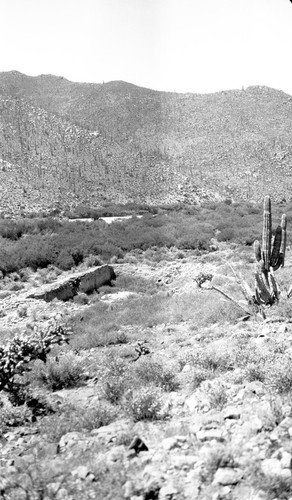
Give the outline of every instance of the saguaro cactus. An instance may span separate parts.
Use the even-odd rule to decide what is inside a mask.
[[[273,274],[280,266],[284,267],[286,244],[286,229],[287,223],[285,214],[282,215],[281,224],[277,227],[272,245],[272,226],[271,201],[269,196],[265,196],[264,201],[262,246],[257,239],[254,243],[254,252],[257,263],[257,269],[255,275],[255,288],[256,300],[258,304],[271,305],[279,299],[279,289]]]

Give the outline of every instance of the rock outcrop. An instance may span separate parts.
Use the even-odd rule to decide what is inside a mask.
[[[49,302],[56,298],[65,301],[70,299],[79,293],[90,293],[97,289],[101,286],[109,283],[116,278],[116,277],[113,267],[106,265],[105,265],[92,268],[86,271],[80,272],[69,276],[63,277],[53,283],[41,286],[28,294],[26,298],[42,299]]]

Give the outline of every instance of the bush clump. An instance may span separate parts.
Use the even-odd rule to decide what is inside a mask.
[[[38,364],[35,366],[34,375],[37,381],[47,386],[50,390],[54,391],[66,388],[74,387],[84,381],[84,367],[85,369],[84,361],[71,352],[70,352],[57,357],[48,359],[45,365],[43,364]]]
[[[146,357],[141,357],[132,367],[132,374],[133,381],[137,380],[135,381],[140,385],[144,385],[146,386],[150,384],[154,385],[160,388],[165,391],[173,391],[177,390],[178,386],[178,382],[176,379],[176,375],[174,371],[153,360]]]
[[[157,420],[165,417],[166,415],[162,413],[163,405],[163,395],[161,389],[152,385],[146,387],[142,387],[136,390],[132,391],[131,390],[127,393],[125,398],[124,405],[126,412],[130,414],[135,421],[144,420]]]

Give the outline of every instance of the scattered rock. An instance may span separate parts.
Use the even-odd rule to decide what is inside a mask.
[[[255,434],[259,432],[263,429],[263,424],[262,420],[255,416],[256,417],[249,418],[251,419],[247,421],[242,424],[241,429],[242,433],[245,435],[250,435]]]
[[[289,479],[291,478],[291,470],[282,467],[281,461],[275,458],[270,458],[262,461],[261,467],[263,472],[266,476],[274,476]]]
[[[82,439],[83,435],[79,432],[70,432],[62,436],[59,442],[59,449],[61,452],[65,450],[66,449],[70,448]]]
[[[197,432],[196,435],[196,436],[198,440],[203,442],[206,441],[216,440],[217,441],[222,442],[224,441],[224,437],[223,433],[224,432],[219,429],[212,429],[208,430],[202,430]]]
[[[235,406],[230,406],[226,408],[225,408],[223,413],[225,421],[227,419],[231,419],[236,420],[240,419],[241,413],[241,409]]]
[[[140,453],[142,451],[148,451],[148,447],[147,446],[144,442],[139,436],[135,436],[130,444],[128,448],[129,452],[131,450],[135,451],[136,454]]]
[[[284,451],[283,451],[281,459],[281,465],[284,469],[285,468],[291,469],[292,463],[292,457],[291,453]]]
[[[265,394],[266,391],[265,386],[263,383],[257,380],[252,382],[251,382],[246,385],[246,390],[251,392],[257,395],[257,396],[261,396]]]
[[[161,488],[159,494],[159,500],[170,500],[174,498],[176,498],[176,496],[178,493],[178,491],[171,482],[169,483],[168,483]]]
[[[273,453],[271,458],[274,458],[280,460],[281,466],[282,468],[286,468],[290,469],[292,465],[292,454],[286,451],[282,448],[280,448]]]
[[[95,478],[94,474],[92,473],[88,467],[84,465],[80,465],[72,471],[72,475],[77,477],[80,479],[85,480],[85,479],[93,481]]]
[[[35,463],[36,463],[36,457],[32,454],[28,454],[15,458],[14,463],[13,465],[17,468],[24,469],[28,468],[31,465]]]
[[[197,456],[185,455],[178,455],[180,456],[176,456],[172,457],[172,463],[174,467],[179,469],[188,468],[192,467],[197,461],[198,463],[198,458]]]
[[[124,447],[122,446],[115,446],[106,453],[105,457],[106,461],[111,462],[117,462],[122,460],[124,456]]]
[[[213,483],[214,484],[219,484],[224,486],[237,484],[241,479],[242,477],[242,472],[232,468],[218,468],[214,476]]]
[[[186,436],[172,436],[174,437],[165,438],[162,442],[161,444],[162,446],[165,450],[169,450],[180,447],[185,443],[187,439]]]
[[[124,498],[126,499],[128,498],[132,498],[135,492],[135,487],[133,481],[127,480],[129,481],[126,481],[123,487],[124,494]]]
[[[192,394],[186,401],[185,404],[188,408],[191,413],[195,412],[197,409],[199,404],[198,399],[196,394]]]
[[[277,335],[280,335],[288,332],[289,330],[288,325],[284,323],[282,323],[279,327],[277,331]]]

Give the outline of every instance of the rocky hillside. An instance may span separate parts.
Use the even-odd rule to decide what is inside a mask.
[[[292,333],[290,300],[282,294],[279,304],[267,309],[267,321],[255,315],[248,320],[236,306],[205,284],[200,289],[193,278],[201,272],[214,275],[212,283],[238,299],[242,294],[226,261],[252,280],[253,265],[250,261],[251,250],[230,249],[224,244],[215,252],[199,257],[189,250],[178,259],[173,248],[167,252],[165,260],[150,259],[150,254],[133,253],[115,267],[117,278],[112,287],[106,287],[91,295],[80,294],[72,301],[47,302],[31,297],[31,288],[51,279],[53,270],[42,270],[28,275],[20,291],[11,280],[3,283],[0,322],[1,339],[10,338],[19,331],[38,332],[49,322],[70,320],[72,333],[69,345],[53,350],[46,363],[36,362],[28,374],[32,393],[31,406],[13,406],[3,390],[1,410],[0,485],[3,498],[14,500],[49,498],[59,500],[121,500],[126,499],[197,500],[290,500],[292,490],[292,413],[291,396],[292,374],[291,367]],[[292,256],[290,250],[287,254],[287,267],[278,271],[280,287],[290,282]]]
[[[108,201],[126,202],[131,201],[150,203],[198,202],[204,199],[227,197],[257,200],[269,192],[277,199],[290,199],[292,155],[291,127],[292,123],[292,98],[283,92],[265,87],[250,87],[245,90],[228,91],[211,94],[179,94],[153,91],[123,82],[112,82],[104,84],[73,83],[63,78],[50,75],[31,77],[15,72],[0,73],[0,146],[2,211],[26,211],[60,205],[62,209],[84,203],[95,206]]]

